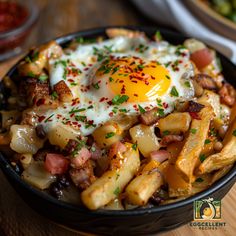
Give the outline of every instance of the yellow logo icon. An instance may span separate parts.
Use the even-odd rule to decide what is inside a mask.
[[[221,218],[221,201],[217,200],[214,200],[213,198],[210,198],[206,199],[198,200],[194,201],[194,220],[220,220]]]

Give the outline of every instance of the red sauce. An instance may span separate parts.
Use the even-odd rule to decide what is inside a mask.
[[[21,25],[25,22],[29,14],[28,15],[28,10],[23,6],[15,2],[12,2],[0,1],[0,33],[3,32],[9,31],[20,26]]]

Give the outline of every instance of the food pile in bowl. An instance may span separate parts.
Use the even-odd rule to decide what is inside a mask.
[[[60,200],[81,205],[92,210],[103,209],[122,210],[166,204],[186,198],[204,190],[228,172],[232,167],[236,158],[236,117],[235,90],[223,77],[219,60],[214,50],[210,49],[203,43],[195,39],[188,39],[181,45],[174,46],[164,40],[158,31],[151,40],[142,32],[118,28],[110,28],[106,31],[108,39],[100,37],[92,39],[76,38],[62,48],[57,42],[53,41],[31,51],[27,57],[19,63],[17,70],[12,76],[3,78],[3,85],[11,94],[6,101],[2,95],[1,128],[0,142],[2,151],[8,153],[9,161],[24,181],[36,188],[47,193]]]

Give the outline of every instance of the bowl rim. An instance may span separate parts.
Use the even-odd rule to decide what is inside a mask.
[[[27,8],[28,12],[28,16],[25,21],[25,22],[17,27],[7,31],[3,32],[0,33],[0,40],[13,37],[22,33],[28,30],[37,20],[39,16],[39,10],[37,6],[33,3],[33,1],[28,0],[24,0],[24,2],[19,2],[19,4]]]
[[[218,13],[208,6],[205,3],[198,0],[190,0],[191,4],[192,4],[194,5],[192,6],[197,8],[209,16],[214,19],[218,22],[227,26],[234,30],[236,30],[236,23],[235,23],[227,18]]]
[[[203,191],[185,199],[175,202],[164,205],[156,206],[148,208],[144,208],[125,210],[101,210],[92,211],[77,205],[68,203],[58,200],[47,194],[37,189],[23,181],[17,173],[13,169],[7,161],[3,154],[0,151],[0,167],[7,178],[12,180],[25,189],[38,197],[43,199],[48,202],[55,205],[60,208],[65,208],[69,210],[75,211],[92,216],[133,216],[138,215],[153,214],[165,212],[191,204],[196,200],[205,198],[222,188],[225,185],[233,180],[236,176],[236,163],[229,172],[220,179],[214,183],[207,189]],[[176,36],[184,40],[184,39],[189,38],[184,35],[161,27],[137,26],[122,26],[109,26],[89,29],[71,33],[63,36],[58,37],[51,40],[56,40],[60,44],[66,43],[74,38],[79,37],[95,37],[97,34],[104,35],[106,29],[111,28],[125,28],[127,29],[144,31],[146,33],[150,32],[154,32],[158,30],[163,34],[168,34],[172,37]],[[17,66],[27,55],[24,55],[6,74],[5,76],[11,76],[15,70]],[[231,62],[224,56],[218,52],[219,55],[236,69],[236,66]]]

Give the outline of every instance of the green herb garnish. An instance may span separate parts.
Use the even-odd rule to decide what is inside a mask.
[[[179,96],[179,94],[175,86],[173,86],[170,93],[172,96],[177,97]]]
[[[116,95],[112,100],[112,104],[115,105],[119,105],[125,102],[129,99],[129,96],[125,95]]]

